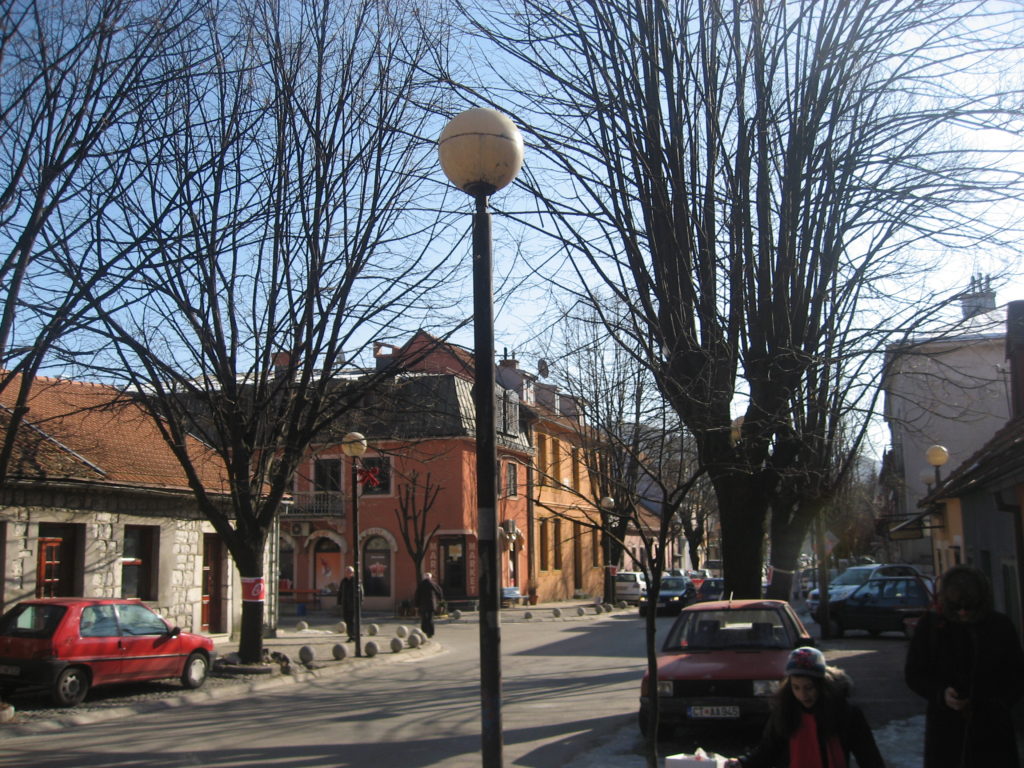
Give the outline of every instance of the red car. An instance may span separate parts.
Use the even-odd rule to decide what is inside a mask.
[[[186,688],[199,688],[204,682],[215,654],[212,639],[183,631],[171,625],[141,602],[132,599],[46,598],[21,602],[0,618],[0,696],[17,689],[47,690],[57,706],[75,706],[83,700],[92,686],[178,677]]]
[[[813,639],[786,601],[749,599],[697,603],[684,609],[671,627],[657,661],[658,677],[656,687],[659,705],[659,726],[716,722],[733,723],[763,722],[769,713],[770,697],[783,677],[787,659],[793,648],[815,644]],[[642,732],[647,733],[652,691],[651,681],[645,673],[641,686],[639,724]]]

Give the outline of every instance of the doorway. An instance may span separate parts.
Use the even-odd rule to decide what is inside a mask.
[[[466,586],[466,549],[464,536],[450,536],[439,539],[440,559],[439,567],[440,573],[436,575],[447,600],[465,598],[467,593]]]
[[[201,609],[201,628],[203,632],[220,633],[226,632],[224,604],[225,585],[224,580],[224,547],[219,535],[214,533],[205,533],[203,539],[203,559]]]
[[[59,597],[82,596],[82,569],[80,563],[83,541],[82,526],[77,524],[63,524],[39,523],[38,535],[36,597]]]

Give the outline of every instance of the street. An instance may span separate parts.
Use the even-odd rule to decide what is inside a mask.
[[[291,768],[339,768],[345,766],[438,766],[460,768],[479,765],[480,723],[478,668],[478,625],[473,621],[439,623],[437,636],[445,651],[411,664],[400,655],[378,664],[351,664],[319,680],[258,692],[254,695],[79,726],[61,732],[6,738],[0,765],[69,768],[86,766],[168,768],[175,766],[287,766]],[[643,746],[636,725],[639,680],[643,670],[643,624],[633,610],[596,617],[502,623],[505,764],[533,768],[557,768],[568,765],[642,765]],[[893,683],[906,645],[899,638],[862,638],[836,641],[823,649],[858,680],[858,692],[876,729],[888,718],[907,718],[921,711],[920,705]],[[692,748],[687,734],[662,742],[662,755]],[[722,752],[736,751],[749,736],[726,733]],[[671,618],[658,619],[663,631]]]

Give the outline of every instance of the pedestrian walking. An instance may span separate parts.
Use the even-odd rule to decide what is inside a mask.
[[[443,592],[441,588],[432,578],[432,574],[427,571],[417,587],[415,595],[415,602],[420,615],[422,632],[428,637],[434,637],[434,615],[443,599]]]
[[[801,647],[790,653],[786,668],[786,677],[774,695],[771,715],[758,745],[746,755],[726,762],[727,768],[848,768],[852,754],[860,768],[884,768],[884,763],[866,719],[861,710],[848,700],[853,683],[841,669],[828,666],[821,651],[812,647]]]
[[[1006,615],[994,610],[991,585],[984,573],[973,567],[958,565],[948,570],[940,579],[937,608],[921,618],[910,641],[905,664],[906,685],[927,701],[925,731],[924,768],[1020,768],[1011,708],[1024,694],[1024,651],[1011,621]]]
[[[355,576],[355,569],[351,566],[347,566],[345,576],[341,581],[337,596],[337,600],[346,629],[349,641],[354,641],[355,620],[357,588]]]

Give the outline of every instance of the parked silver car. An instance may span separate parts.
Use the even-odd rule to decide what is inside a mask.
[[[615,596],[617,600],[621,600],[629,603],[638,604],[642,595],[646,594],[646,583],[645,576],[642,572],[620,571],[615,575]]]

